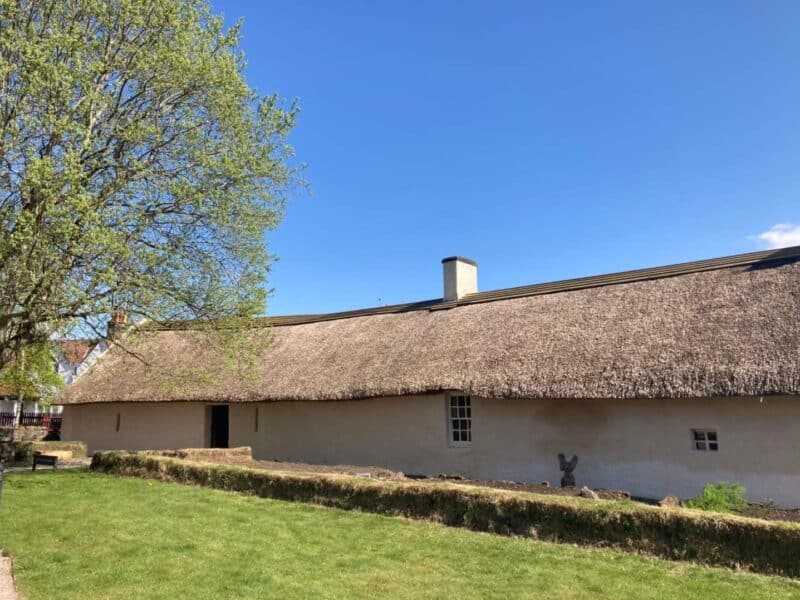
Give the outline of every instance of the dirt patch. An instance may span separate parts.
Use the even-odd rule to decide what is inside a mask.
[[[383,480],[398,480],[407,479],[424,480],[429,483],[445,481],[450,483],[560,496],[578,496],[580,489],[573,487],[564,488],[551,486],[546,483],[529,483],[499,480],[477,480],[443,474],[435,476],[428,476],[410,473],[406,474],[375,466],[335,465],[326,465],[292,462],[261,460],[253,459],[247,447],[227,450],[196,450],[192,449],[158,452],[160,455],[227,465],[242,466],[267,470],[299,473],[336,474],[365,477]],[[601,499],[615,500],[630,499],[630,495],[627,491],[599,489],[595,491]]]
[[[580,488],[574,487],[568,487],[564,488],[541,484],[526,483],[522,482],[486,480],[470,480],[466,479],[456,480],[449,480],[453,483],[516,491],[528,492],[540,494],[563,496],[580,496]],[[631,498],[630,493],[619,490],[593,489],[600,499],[611,500],[627,500]],[[446,477],[438,479],[448,479]]]
[[[10,558],[3,556],[0,552],[0,600],[17,600],[18,596],[16,591],[12,574],[12,563]]]
[[[756,504],[750,504],[746,510],[736,513],[743,516],[768,520],[778,520],[796,522],[800,522],[800,509],[783,509],[768,505]]]

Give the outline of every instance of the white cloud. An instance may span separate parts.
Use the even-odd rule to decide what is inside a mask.
[[[788,224],[776,224],[768,230],[752,237],[767,244],[768,248],[773,249],[786,247],[800,245],[800,225]]]

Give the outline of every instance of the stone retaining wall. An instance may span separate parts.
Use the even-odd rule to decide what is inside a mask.
[[[24,442],[35,442],[44,440],[48,434],[48,428],[44,427],[34,427],[22,426],[20,427],[4,427],[0,428],[0,462],[7,462],[14,459],[15,449],[15,443]]]

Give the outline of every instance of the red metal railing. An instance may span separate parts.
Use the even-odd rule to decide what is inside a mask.
[[[13,412],[2,412],[0,415],[0,427],[12,427],[16,425],[31,427],[46,427],[49,431],[56,432],[60,432],[63,417],[59,414],[43,413],[21,413],[17,422],[15,424],[15,416]]]
[[[62,415],[58,414],[49,414],[48,416],[50,417],[47,424],[48,429],[50,432],[60,434],[62,423]]]
[[[30,413],[22,412],[19,416],[19,426],[37,427],[44,426],[42,425],[45,414],[41,413]]]

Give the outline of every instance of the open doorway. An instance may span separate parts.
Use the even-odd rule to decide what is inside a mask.
[[[225,405],[210,406],[210,448],[229,448],[229,406]]]

